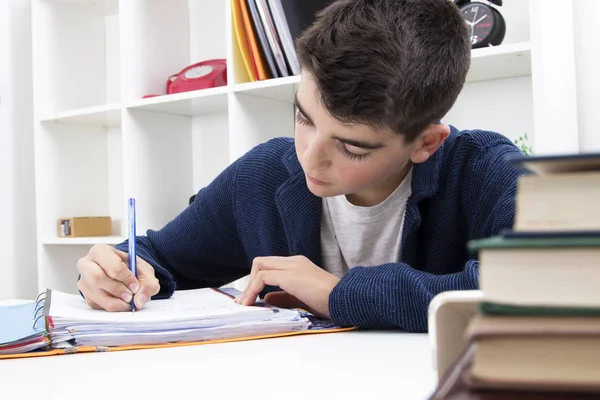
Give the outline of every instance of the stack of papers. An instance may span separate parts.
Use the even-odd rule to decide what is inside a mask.
[[[16,354],[44,348],[48,347],[49,341],[45,327],[44,318],[36,318],[36,301],[27,301],[25,302],[17,302],[13,304],[8,304],[0,305],[0,321],[2,321],[0,329],[0,355],[7,354]]]
[[[284,333],[307,330],[311,324],[305,313],[298,310],[281,309],[264,305],[244,306],[234,303],[232,295],[220,290],[206,288],[181,291],[176,291],[171,298],[163,300],[153,300],[147,303],[144,308],[135,312],[107,312],[90,308],[82,297],[48,289],[46,296],[46,306],[44,312],[50,322],[48,331],[54,348],[66,348],[70,346],[120,346],[230,339]]]

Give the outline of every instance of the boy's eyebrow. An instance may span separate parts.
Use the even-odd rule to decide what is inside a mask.
[[[373,143],[362,141],[344,138],[334,135],[332,138],[346,144],[356,147],[372,150],[378,149],[384,146],[382,143]],[[294,102],[296,107],[308,122],[313,123],[312,119],[308,116],[300,104],[298,100],[297,92],[296,91]]]

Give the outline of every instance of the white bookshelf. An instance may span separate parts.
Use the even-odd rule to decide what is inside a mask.
[[[218,113],[227,112],[228,94],[230,91],[230,87],[217,87],[208,89],[165,95],[134,101],[126,106],[128,110],[144,110],[184,116],[193,117]]]
[[[117,244],[126,236],[126,199],[135,196],[138,208],[138,234],[160,228],[187,206],[189,198],[232,162],[257,144],[277,136],[294,136],[294,94],[300,81],[298,76],[250,83],[241,81],[241,61],[231,29],[229,0],[32,0],[35,164],[36,182],[38,289],[50,288],[76,293],[76,262],[96,243]],[[529,2],[524,0],[506,0],[500,10],[506,19],[508,27],[504,43],[498,47],[474,50],[467,86],[445,121],[463,129],[484,128],[498,130],[512,139],[527,131],[534,144],[533,82],[532,57],[533,46],[529,34]],[[229,86],[164,96],[167,78],[190,64],[212,58],[227,58]],[[55,236],[58,217],[108,215],[114,220],[110,237],[65,239]]]
[[[40,122],[57,122],[67,124],[90,126],[117,127],[121,124],[121,103],[112,103],[114,104],[109,104],[76,109],[55,113],[39,119]]]
[[[42,240],[42,245],[84,245],[105,244],[114,245],[120,243],[127,238],[123,236],[110,235],[112,236],[85,237],[64,238],[62,237],[50,237]]]

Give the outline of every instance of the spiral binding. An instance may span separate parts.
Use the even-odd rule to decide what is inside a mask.
[[[36,329],[36,326],[39,320],[44,317],[43,313],[39,314],[39,312],[43,310],[45,305],[45,300],[46,292],[42,292],[36,297],[35,308],[35,312],[33,318],[33,329]]]

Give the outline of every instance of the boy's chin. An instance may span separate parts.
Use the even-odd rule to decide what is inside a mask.
[[[331,185],[322,186],[313,184],[309,181],[307,181],[307,186],[311,193],[318,197],[332,197],[337,196],[341,194],[336,188]]]

